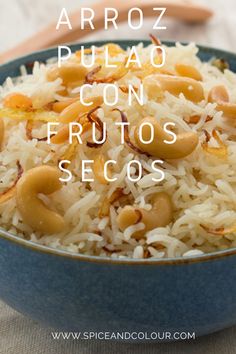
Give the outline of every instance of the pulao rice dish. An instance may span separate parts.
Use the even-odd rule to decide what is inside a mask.
[[[159,68],[150,64],[150,54],[154,44],[144,47],[141,42],[136,49],[142,63],[142,69],[134,61],[125,67],[131,48],[123,49],[113,42],[95,49],[96,57],[93,67],[87,68],[81,64],[82,52],[78,51],[59,67],[53,58],[46,63],[35,63],[31,72],[27,67],[21,67],[21,76],[17,78],[8,78],[0,88],[0,227],[17,236],[39,244],[80,254],[118,258],[156,258],[192,256],[236,247],[236,76],[222,59],[201,62],[197,55],[198,49],[194,44],[165,47],[165,64]],[[102,144],[95,143],[92,138],[92,122],[95,127],[95,134],[98,140],[103,131],[103,123],[106,123],[106,132]],[[117,101],[114,106],[104,103],[104,86],[111,83],[114,87],[106,90],[106,101],[115,101],[114,85],[118,91]],[[146,144],[138,133],[140,126],[147,141],[150,136],[151,128],[143,123],[153,124],[154,139]],[[81,86],[86,83],[91,87],[84,92],[86,102],[91,102],[90,106],[83,106],[81,102]],[[115,67],[105,67],[105,48],[109,54],[109,60]],[[86,49],[84,59],[89,62],[91,58],[91,49]],[[143,84],[143,105],[137,100]],[[162,143],[171,138],[171,134],[176,136],[174,144]],[[82,126],[81,143],[76,134]],[[166,123],[170,123],[169,136],[164,128]],[[51,134],[48,138],[48,123],[51,123]],[[108,181],[104,176],[104,166],[107,168]],[[72,121],[81,124],[68,127]],[[126,123],[123,130],[118,122]],[[162,55],[158,52],[156,60]],[[87,161],[86,169],[83,161]]]

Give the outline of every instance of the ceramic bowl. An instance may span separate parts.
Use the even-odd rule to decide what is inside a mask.
[[[197,336],[211,333],[236,324],[236,248],[205,255],[186,258],[155,260],[112,260],[108,258],[74,254],[41,246],[19,238],[4,231],[0,231],[0,298],[15,309],[33,319],[53,328],[71,331],[139,331],[148,333],[155,332],[195,332]],[[7,76],[13,77],[19,75],[19,67],[23,64],[29,67],[33,61],[43,61],[58,54],[55,48],[31,54],[0,66],[0,83],[3,83]],[[236,55],[221,50],[199,47],[199,57],[205,61],[213,57],[225,58],[229,63],[232,70],[236,72]],[[137,44],[139,41],[116,41],[123,47]],[[72,45],[73,50],[78,49],[79,45]],[[104,42],[95,42],[99,46]],[[149,43],[144,41],[145,46]],[[91,42],[85,45],[90,46]]]

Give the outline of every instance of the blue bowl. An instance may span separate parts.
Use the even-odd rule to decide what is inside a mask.
[[[0,231],[0,298],[18,311],[48,326],[69,331],[110,331],[147,332],[146,339],[153,332],[190,332],[195,332],[197,336],[211,333],[236,324],[236,248],[196,257],[158,260],[114,260],[104,257],[87,256],[69,253],[65,251],[52,249],[19,238],[4,231]],[[58,53],[55,48],[31,54],[0,66],[0,82],[4,81],[7,76],[19,76],[19,67],[23,64],[29,67],[33,61],[44,61]],[[225,58],[229,63],[232,70],[236,72],[236,55],[220,50],[200,47],[199,57],[203,60],[208,60],[213,57]],[[139,41],[117,41],[122,46],[135,45]],[[79,45],[71,45],[73,50],[78,49]],[[95,45],[101,45],[105,42],[96,42]],[[91,42],[85,45],[90,46]]]

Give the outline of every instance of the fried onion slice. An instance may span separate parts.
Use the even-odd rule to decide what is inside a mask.
[[[110,211],[110,206],[113,204],[125,195],[123,189],[124,188],[117,188],[111,195],[109,198],[107,197],[104,198],[103,202],[99,211],[98,216],[101,218],[109,215]]]
[[[95,125],[101,136],[101,141],[103,137],[103,123],[100,119],[95,113],[100,107],[99,105],[98,107],[96,107],[89,112],[87,116],[90,123],[95,123]],[[95,142],[87,142],[87,146],[91,148],[99,148],[103,145],[104,145],[107,140],[107,131],[106,133],[106,138],[104,142],[100,144],[99,144]]]
[[[129,92],[129,87],[125,85],[120,85],[119,88],[123,93],[128,94]],[[133,90],[136,92],[138,92],[138,87],[133,86]]]
[[[58,121],[59,116],[57,113],[50,111],[42,110],[38,110],[30,111],[30,112],[19,109],[2,108],[1,110],[0,108],[0,118],[9,118],[18,121],[30,121],[28,120],[35,121],[50,122],[54,122]]]
[[[84,134],[87,131],[91,128],[91,122],[92,121],[96,120],[96,118],[91,117],[91,116],[99,107],[97,107],[86,114],[83,114],[83,116],[80,116],[77,121],[82,125]],[[59,144],[64,143],[69,136],[69,127],[70,126],[66,125],[62,127],[62,128],[53,138],[52,136],[51,142],[55,144]],[[63,160],[69,160],[69,161],[73,160],[73,159],[75,155],[78,143],[78,139],[74,137],[72,141],[72,144],[70,144],[63,155],[60,159],[60,161]],[[89,116],[90,114],[91,120],[91,121],[89,120]],[[76,126],[72,129],[76,130]],[[59,137],[60,138],[55,139],[58,135]],[[101,143],[100,146],[102,145]],[[90,146],[93,147],[95,146]]]
[[[200,226],[207,232],[212,234],[215,235],[223,236],[231,234],[236,233],[236,223],[230,227],[224,228],[226,227],[222,227],[214,229],[208,227],[201,224]]]
[[[133,144],[131,141],[129,134],[129,132],[128,125],[124,125],[124,138],[125,142],[130,148],[130,149],[139,154],[145,155],[149,157],[150,156],[149,154],[144,152]],[[126,114],[124,112],[117,108],[116,108],[112,110],[120,113],[122,122],[124,123],[128,123],[128,120]]]
[[[157,37],[152,34],[149,34],[149,38],[150,37],[153,44],[154,45],[160,47],[161,47],[162,43],[161,42]],[[162,50],[159,48],[157,48],[157,52],[158,56],[161,56],[162,58]]]
[[[212,135],[217,142],[219,146],[220,147],[209,147],[208,143],[211,137],[211,136],[205,129],[204,132],[206,136],[206,140],[203,144],[202,142],[202,148],[208,153],[220,158],[227,158],[228,154],[227,146],[224,144],[220,137],[215,129],[212,131]]]
[[[196,124],[200,121],[201,117],[200,115],[193,115],[188,118],[184,119],[185,122],[189,124]],[[206,123],[212,120],[214,118],[208,115],[206,118],[205,123]]]
[[[69,145],[63,155],[59,161],[65,160],[72,161],[75,155],[78,144],[78,141],[75,137],[72,141],[72,144]]]
[[[131,69],[126,65],[127,63],[127,59],[124,59],[126,60],[122,63],[119,63],[118,67],[117,68],[114,72],[110,73],[104,77],[99,78],[95,76],[98,73],[102,70],[102,65],[100,65],[91,70],[86,76],[85,83],[89,84],[98,83],[112,83],[117,81],[124,77],[129,71]],[[131,66],[132,68],[132,63]]]

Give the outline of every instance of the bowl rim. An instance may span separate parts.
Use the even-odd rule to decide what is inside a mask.
[[[236,247],[228,249],[200,255],[181,257],[170,257],[161,259],[154,258],[144,259],[122,258],[113,258],[106,256],[98,256],[82,254],[71,252],[61,249],[43,245],[37,243],[32,241],[21,238],[18,236],[14,235],[7,231],[0,229],[0,244],[2,239],[7,242],[16,246],[19,246],[27,250],[44,254],[52,256],[57,256],[71,260],[93,263],[106,264],[129,265],[150,265],[148,266],[156,265],[160,266],[165,265],[185,265],[219,260],[223,258],[225,259],[236,255]]]
[[[142,42],[145,46],[151,43],[150,39],[111,39],[107,40],[88,41],[77,43],[74,42],[62,44],[65,46],[69,46],[72,50],[72,51],[78,49],[78,47],[83,46],[86,48],[92,45],[101,46],[105,44],[110,43],[120,44],[121,46],[125,46],[129,47],[133,42],[133,45],[137,45]],[[217,48],[212,46],[208,46],[200,44],[194,42],[180,41],[175,41],[168,39],[162,40],[162,44],[168,46],[172,46],[178,43],[184,45],[188,45],[194,43],[201,53],[201,51],[210,54],[214,57],[217,55],[221,56],[234,57],[234,60],[236,60],[236,53],[231,51]],[[4,63],[0,63],[0,71],[5,67],[9,67],[9,69],[13,67],[15,69],[15,65],[17,62],[18,68],[25,63],[26,60],[32,64],[31,59],[37,55],[41,55],[47,52],[53,52],[57,51],[58,46],[54,46],[40,50],[31,52],[21,56],[11,59]],[[37,58],[32,60],[37,61]]]
[[[183,265],[206,262],[230,257],[236,255],[236,247],[204,254],[182,257],[175,257],[177,258],[170,257],[161,259],[154,258],[144,259],[122,258],[113,258],[106,256],[97,256],[82,254],[71,252],[65,250],[39,244],[35,242],[21,238],[1,228],[0,229],[0,239],[29,250],[53,256],[63,257],[69,259],[92,263],[125,265],[150,265],[148,266],[157,265]],[[93,45],[100,46],[110,42],[130,46],[130,42],[136,45],[141,42],[145,45],[149,44],[151,40],[143,39],[128,39],[114,40],[110,40],[94,41],[90,41],[78,43],[71,43],[65,44],[73,50],[82,45],[86,47]],[[0,70],[9,67],[10,69],[13,65],[14,70],[17,64],[18,67],[35,56],[48,52],[52,52],[56,50],[58,46],[54,46],[43,50],[37,51],[18,57],[0,65]],[[200,51],[211,54],[214,56],[220,55],[233,57],[236,61],[236,54],[229,51],[207,46],[195,44]],[[173,45],[177,42],[169,40],[165,40],[161,42],[168,46]],[[180,41],[180,43],[184,45],[189,44],[189,42],[184,42]]]

